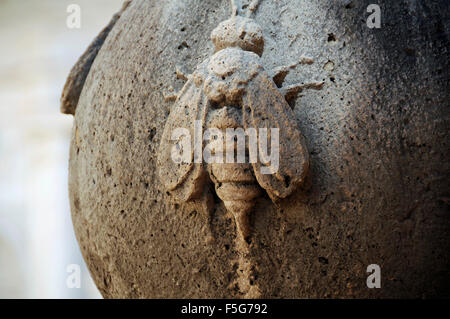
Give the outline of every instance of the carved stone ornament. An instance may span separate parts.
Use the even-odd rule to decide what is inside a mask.
[[[87,49],[70,72],[61,100],[62,113],[73,114],[68,177],[72,221],[81,252],[96,285],[105,298],[428,298],[448,296],[449,243],[448,140],[445,136],[449,126],[448,53],[447,1],[380,1],[381,28],[371,26],[373,1],[265,1],[241,0],[231,1],[172,0],[168,1],[129,0]],[[381,289],[368,286],[373,264],[381,267]]]
[[[216,52],[197,67],[193,74],[187,76],[177,71],[179,77],[187,80],[181,92],[175,96],[167,97],[176,99],[165,126],[161,141],[158,162],[160,179],[170,193],[179,201],[187,201],[204,196],[207,185],[213,183],[216,195],[223,201],[226,208],[234,217],[238,233],[237,244],[243,253],[250,234],[249,215],[253,210],[256,200],[265,191],[273,201],[289,196],[298,186],[304,183],[309,167],[309,155],[303,137],[297,126],[295,116],[286,98],[294,96],[304,88],[321,88],[322,83],[299,84],[283,88],[282,84],[289,70],[300,64],[312,64],[312,59],[303,57],[298,63],[276,69],[270,74],[265,71],[260,58],[264,49],[263,29],[249,16],[257,9],[259,1],[253,1],[247,8],[247,16],[242,16],[241,7],[236,1],[231,1],[233,14],[231,18],[219,24],[212,32],[211,37]],[[267,134],[262,137],[258,132],[269,132],[273,135],[278,134],[276,141],[271,143],[271,155],[277,154],[277,167],[268,173],[268,161],[262,160],[262,145],[266,145]],[[212,142],[205,147],[216,156],[215,161],[208,163],[201,160],[204,139],[201,132],[208,129],[219,133],[210,137]],[[245,155],[235,160],[234,151],[238,151],[240,141],[236,137],[227,134],[227,129],[247,133],[248,141],[244,138],[241,151],[245,149]],[[188,137],[188,148],[180,145],[180,134],[173,133],[182,128]],[[231,152],[231,162],[225,160],[224,154],[216,154],[217,149]],[[174,160],[174,153],[183,153],[180,160]],[[199,146],[194,144],[195,137]],[[256,133],[253,137],[248,132]]]

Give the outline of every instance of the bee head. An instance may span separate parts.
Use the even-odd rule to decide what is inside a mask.
[[[215,46],[216,52],[229,47],[239,47],[244,50],[253,52],[261,56],[264,49],[264,41],[261,27],[252,19],[240,16],[234,16],[229,19],[220,23],[211,33],[211,39]]]

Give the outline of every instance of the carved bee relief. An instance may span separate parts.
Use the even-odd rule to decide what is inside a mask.
[[[253,209],[257,199],[265,191],[273,201],[286,197],[304,182],[309,166],[308,152],[302,135],[298,129],[295,116],[286,99],[306,88],[321,88],[322,83],[312,83],[304,85],[293,85],[286,88],[279,88],[290,69],[299,64],[312,64],[312,59],[303,58],[295,64],[277,69],[272,76],[265,71],[260,58],[264,49],[264,41],[261,27],[251,18],[240,16],[238,8],[233,1],[233,17],[219,24],[210,36],[217,52],[197,67],[193,74],[184,77],[179,71],[179,76],[188,80],[177,96],[165,126],[161,141],[158,159],[160,179],[167,190],[178,200],[187,201],[201,197],[206,183],[213,183],[217,195],[223,202],[225,207],[235,218],[238,235],[241,239],[246,239],[250,233],[248,218],[249,214]],[[222,161],[211,163],[196,160],[195,151],[190,147],[185,151],[185,161],[176,163],[173,159],[173,150],[177,142],[172,139],[174,129],[184,128],[193,136],[199,134],[195,128],[195,123],[200,123],[201,129],[213,128],[223,131],[232,128],[252,129],[256,131],[261,128],[276,129],[279,135],[279,145],[271,146],[271,152],[278,151],[278,169],[271,174],[262,173],[262,169],[268,164],[259,158],[249,159],[249,141],[245,142],[245,162],[226,163]],[[235,151],[238,143],[232,143],[231,150]],[[261,146],[261,134],[256,143]],[[221,139],[215,143],[223,143]]]

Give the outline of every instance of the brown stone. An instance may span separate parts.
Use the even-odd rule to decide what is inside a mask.
[[[83,255],[97,285],[104,297],[162,298],[203,297],[213,298],[258,297],[292,298],[307,297],[449,297],[449,240],[448,197],[449,148],[447,135],[449,124],[448,99],[448,29],[444,1],[417,1],[415,6],[404,7],[401,2],[381,1],[383,16],[381,29],[370,29],[365,25],[367,1],[312,3],[308,1],[262,1],[252,17],[261,27],[265,42],[261,63],[267,71],[291,65],[306,56],[315,60],[313,64],[302,63],[285,75],[281,72],[276,82],[284,87],[316,80],[319,91],[279,91],[291,95],[297,127],[304,137],[310,160],[306,183],[274,204],[265,191],[257,200],[250,216],[251,235],[245,260],[235,243],[236,227],[233,217],[213,189],[207,187],[191,201],[175,201],[160,181],[157,161],[162,134],[174,102],[164,98],[180,91],[185,84],[183,68],[188,75],[216,52],[210,37],[211,31],[230,16],[230,1],[152,1],[134,0],[115,23],[90,67],[76,107],[70,154],[69,188],[73,222]],[[381,265],[382,289],[368,289],[366,267],[371,264]]]

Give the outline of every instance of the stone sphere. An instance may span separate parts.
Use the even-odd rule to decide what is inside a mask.
[[[236,227],[233,219],[217,196],[177,204],[161,185],[156,164],[161,136],[173,102],[164,98],[181,90],[185,82],[177,73],[177,67],[191,73],[216,51],[209,35],[220,23],[230,18],[230,0],[208,1],[186,0],[154,1],[134,0],[113,27],[95,59],[85,82],[75,113],[70,152],[69,183],[72,219],[81,250],[97,287],[105,298],[230,298],[253,297],[280,298],[390,297],[449,297],[450,248],[449,243],[449,102],[449,28],[445,1],[378,1],[381,8],[381,27],[369,28],[366,22],[371,13],[366,11],[371,1],[308,1],[304,0],[262,1],[252,17],[261,28],[265,46],[260,60],[267,72],[298,62],[301,57],[309,57],[313,63],[300,65],[290,70],[282,85],[323,81],[322,90],[303,90],[292,104],[299,129],[305,138],[310,158],[310,169],[306,185],[275,204],[266,195],[259,198],[250,220],[252,230],[247,277],[243,276],[235,243]],[[381,272],[381,288],[367,288],[368,265],[379,265]]]

